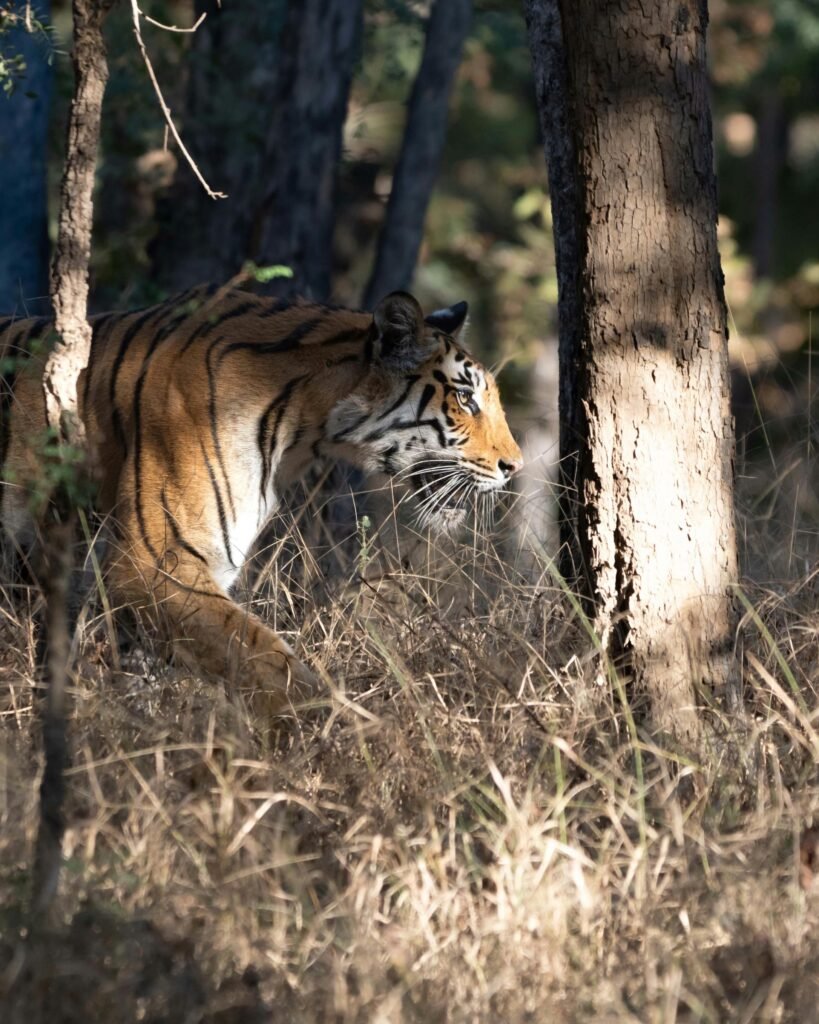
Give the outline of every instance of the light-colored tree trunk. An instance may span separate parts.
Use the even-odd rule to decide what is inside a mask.
[[[88,271],[93,209],[92,198],[103,97],[108,72],[102,25],[108,5],[100,0],[73,0],[74,95],[70,112],[57,241],[52,274],[52,298],[55,314],[55,334],[45,367],[43,384],[49,424],[63,442],[80,444],[84,434],[77,410],[77,377],[88,362],[92,332],[87,322]],[[66,688],[70,647],[70,629],[67,595],[74,513],[67,489],[59,485],[42,523],[42,552],[38,572],[46,600],[44,648],[45,703],[42,716],[45,765],[40,790],[40,816],[33,875],[33,907],[36,921],[47,919],[59,879],[64,821],[63,815],[64,769],[67,754],[66,731]]]
[[[55,340],[45,368],[44,383],[49,424],[67,439],[76,440],[82,433],[77,414],[77,380],[90,355],[91,329],[87,321],[88,278],[93,214],[93,189],[100,129],[102,104],[108,73],[102,24],[108,6],[100,0],[72,0],[75,88],[69,119],[65,164],[61,187],[57,244],[52,269],[51,290],[55,316]]]
[[[549,163],[555,221],[568,235],[557,239],[560,290],[569,297],[560,307],[561,345],[563,451],[571,454],[576,488],[573,520],[581,579],[605,653],[649,703],[652,727],[694,749],[702,739],[698,705],[715,694],[736,698],[735,613],[731,590],[738,577],[733,497],[734,434],[729,399],[726,314],[716,232],[717,207],[705,50],[706,0],[645,0],[639,5],[610,0],[526,0],[528,26]],[[566,134],[560,141],[549,137],[560,127]]]

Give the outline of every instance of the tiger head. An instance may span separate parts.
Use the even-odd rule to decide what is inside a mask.
[[[494,377],[458,342],[468,314],[465,301],[425,316],[415,297],[400,291],[387,296],[375,310],[370,336],[369,371],[356,391],[336,405],[331,419],[333,440],[342,441],[350,454],[365,470],[381,471],[406,483],[416,499],[418,523],[448,532],[460,525],[471,511],[487,517],[496,498],[522,464],[522,454],[509,429]]]

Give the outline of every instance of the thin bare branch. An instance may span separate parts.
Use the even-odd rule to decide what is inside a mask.
[[[206,12],[203,12],[194,24],[190,27],[181,27],[174,25],[168,25],[153,18],[140,9],[137,13],[148,22],[154,26],[166,31],[181,33],[195,33],[206,17]]]
[[[131,0],[132,17],[135,37],[150,79],[169,130],[196,177],[210,198],[216,199],[227,198],[226,194],[212,190],[200,171],[195,161],[185,146],[173,121],[170,109],[165,101],[142,37],[140,23],[140,11],[136,0]]]

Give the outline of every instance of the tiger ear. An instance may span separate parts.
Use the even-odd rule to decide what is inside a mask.
[[[434,328],[457,339],[465,327],[468,313],[468,305],[464,300],[451,306],[432,312],[426,316],[425,322]]]
[[[414,370],[429,358],[435,350],[425,342],[423,313],[419,304],[413,296],[404,292],[393,292],[380,302],[374,311],[374,322],[377,338],[376,351],[378,360],[387,368],[400,372]]]

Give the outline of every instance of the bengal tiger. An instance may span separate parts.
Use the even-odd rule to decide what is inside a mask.
[[[336,459],[405,480],[416,499],[421,521],[440,530],[454,530],[480,495],[494,495],[522,465],[521,450],[511,435],[493,376],[460,344],[468,307],[464,301],[425,316],[416,298],[400,291],[387,296],[371,314],[299,301],[273,300],[234,289],[199,288],[144,310],[93,316],[91,357],[78,382],[78,406],[98,480],[98,510],[116,522],[116,540],[108,554],[107,586],[119,602],[133,607],[166,632],[175,652],[200,671],[230,678],[240,671],[244,683],[265,693],[270,710],[277,715],[317,696],[320,684],[279,635],[232,599],[230,591],[263,526],[270,520],[285,489],[320,459]],[[4,531],[18,550],[30,550],[37,537],[29,497],[35,440],[46,432],[40,339],[51,331],[44,320],[0,321],[4,375],[0,419],[0,453],[4,472],[0,512]]]

